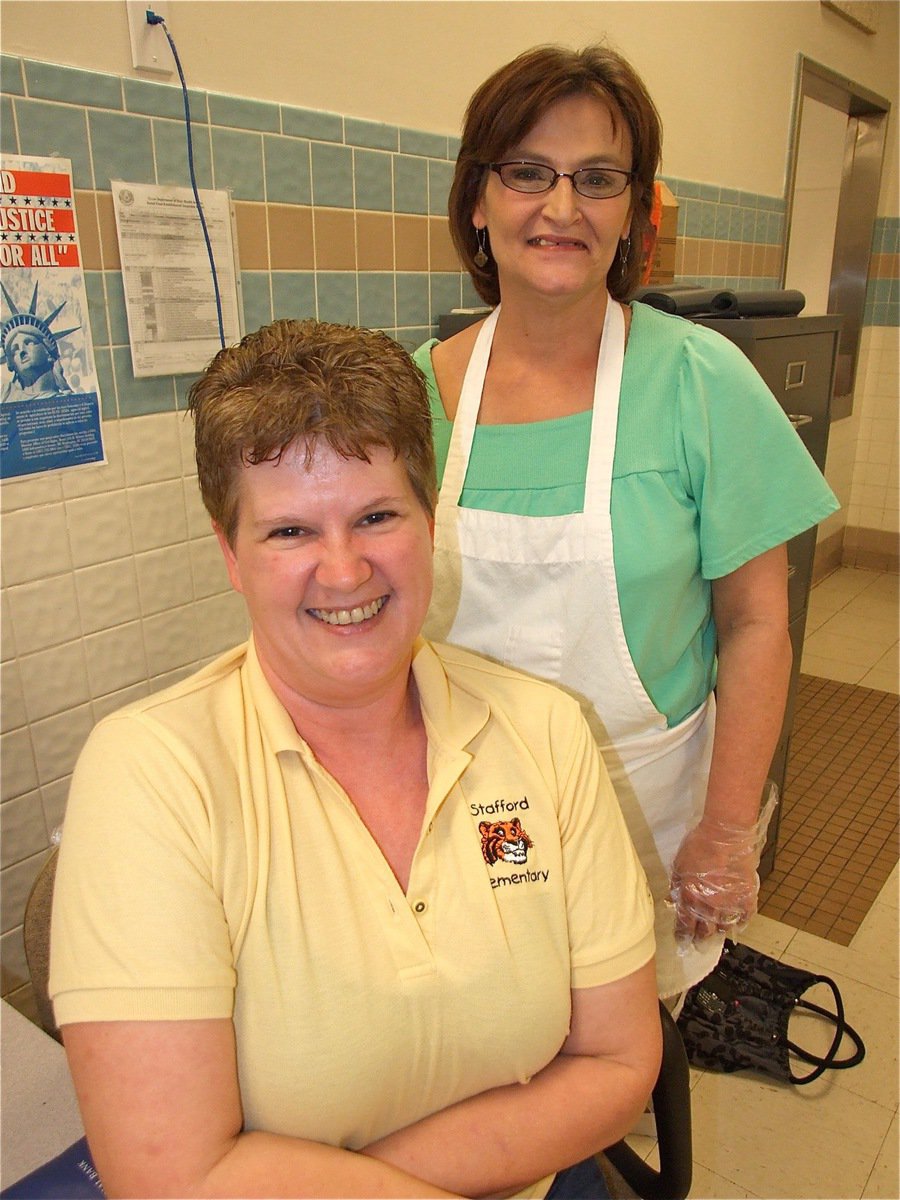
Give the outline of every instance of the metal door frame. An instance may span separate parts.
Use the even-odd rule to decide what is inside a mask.
[[[851,415],[873,232],[877,209],[888,115],[892,106],[888,100],[800,53],[796,79],[786,189],[786,221],[780,278],[784,287],[791,231],[803,101],[807,96],[847,114],[847,128],[827,313],[843,315],[844,320],[838,352],[832,408],[832,420]]]

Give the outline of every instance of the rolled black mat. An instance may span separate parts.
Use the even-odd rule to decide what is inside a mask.
[[[805,306],[805,295],[797,290],[761,290],[759,291],[740,291],[736,293],[737,303],[737,313],[741,316],[791,316],[799,314]]]
[[[737,313],[738,299],[734,292],[726,290],[682,287],[672,285],[663,287],[647,287],[639,289],[635,294],[635,299],[666,312],[685,316],[703,314],[712,314],[723,316]]]

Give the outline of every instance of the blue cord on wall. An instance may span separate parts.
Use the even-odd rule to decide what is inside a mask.
[[[166,25],[164,18],[147,8],[146,17],[148,24],[161,26],[170,46],[182,86],[186,127],[189,173],[195,203],[199,217],[209,261],[214,291],[220,346],[225,349],[225,340],[220,289],[212,246],[198,190],[194,164],[192,131],[189,96],[184,74],[175,43]]]

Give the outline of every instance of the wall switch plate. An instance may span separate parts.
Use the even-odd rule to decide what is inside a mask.
[[[165,33],[160,25],[148,25],[146,17],[147,10],[154,7],[149,0],[126,0],[125,5],[127,14],[132,52],[133,67],[140,69],[152,71],[159,74],[171,75],[174,69],[171,52]]]

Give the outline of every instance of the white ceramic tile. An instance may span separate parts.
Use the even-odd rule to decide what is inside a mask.
[[[104,464],[88,466],[63,473],[63,495],[67,499],[107,493],[123,489],[125,485],[124,467],[118,421],[106,421],[101,426],[104,450],[107,460]]]
[[[828,1093],[812,1098],[792,1086],[761,1083],[742,1074],[728,1075],[707,1073],[692,1095],[694,1159],[704,1167],[760,1197],[789,1197],[794,1200],[860,1196],[890,1123],[892,1112],[843,1089],[832,1087]]]
[[[170,610],[191,602],[193,598],[193,582],[188,544],[184,543],[136,555],[135,563],[142,616],[148,616]]]
[[[892,647],[896,647],[899,635],[896,614],[875,615],[863,616],[856,613],[852,603],[826,621],[822,627],[825,633],[864,641],[874,649],[885,653]]]
[[[66,804],[72,777],[67,775],[41,787],[40,794],[46,828],[52,844],[64,820]]]
[[[896,617],[896,601],[876,587],[872,586],[853,598],[847,605],[846,610],[851,616],[863,619],[869,618],[886,622]]]
[[[896,666],[882,666],[877,663],[874,668],[864,674],[859,681],[860,685],[875,690],[888,692],[894,694],[900,694],[900,680]]]
[[[56,576],[70,570],[72,565],[64,505],[60,503],[8,513],[3,519],[3,570],[4,582],[7,587]]]
[[[25,727],[0,735],[0,798],[4,801],[26,794],[37,787],[38,779],[35,758],[29,730]]]
[[[787,962],[801,961],[822,973],[846,976],[895,998],[898,994],[898,984],[896,971],[880,952],[873,954],[854,947],[845,947],[799,929],[792,942],[789,951],[784,957]]]
[[[898,969],[898,938],[900,934],[897,909],[887,904],[881,904],[876,901],[869,910],[851,941],[851,949],[856,952],[879,957],[885,965],[892,966],[896,976]]]
[[[127,495],[125,491],[116,491],[99,495],[73,499],[66,502],[74,567],[85,567],[124,557],[132,552],[131,532],[128,513]]]
[[[184,411],[177,414],[177,425],[181,452],[182,474],[186,476],[196,476],[197,469],[195,453],[194,428],[193,420],[189,412]]]
[[[780,958],[789,947],[797,929],[762,914],[757,913],[742,932],[738,936],[736,940],[773,957]]]
[[[843,1089],[896,1112],[898,1101],[898,1048],[897,999],[837,972],[829,972],[841,992],[847,1021],[859,1033],[867,1050],[863,1061],[851,1068],[830,1073],[803,1087],[804,1093],[812,1100],[836,1089]],[[791,1017],[788,1034],[796,1044],[816,1054],[826,1054],[831,1044],[834,1032],[832,1024],[799,1008]],[[818,984],[803,997],[829,1011],[834,1012],[834,999],[827,985]],[[840,1057],[848,1057],[854,1046],[846,1038],[839,1052]],[[790,955],[790,961],[795,965],[815,970],[814,966]],[[802,1073],[806,1068],[799,1064],[797,1068]]]
[[[39,792],[35,791],[0,804],[0,867],[5,867],[40,852],[46,848],[48,839]]]
[[[196,604],[146,618],[143,623],[149,677],[154,678],[194,662],[202,653],[199,644],[200,630]]]
[[[7,514],[20,509],[59,502],[63,498],[59,472],[45,475],[5,479],[0,486],[0,512]]]
[[[211,533],[211,518],[204,505],[202,500],[196,475],[185,477],[183,482],[188,531],[188,535],[191,539],[203,537]]]
[[[0,665],[0,727],[4,731],[18,729],[27,723],[27,715],[18,662],[11,660]]]
[[[180,478],[129,489],[128,496],[135,553],[185,542],[188,536],[183,487]]]
[[[118,691],[107,694],[93,701],[92,706],[95,721],[99,721],[108,714],[119,710],[149,694],[150,688],[148,681],[143,680],[138,683]]]
[[[864,569],[850,568],[845,567],[831,574],[813,588],[811,595],[816,598],[825,597],[839,599],[845,604],[864,590],[878,578],[879,572]]]
[[[195,656],[200,657],[219,654],[234,647],[247,639],[249,628],[243,597],[232,591],[200,601],[195,605],[198,637]]]
[[[42,786],[72,773],[78,755],[93,725],[92,713],[89,704],[48,718],[30,726],[39,780]]]
[[[830,628],[836,618],[833,618],[820,629],[811,634],[804,642],[804,656],[807,652],[814,657],[832,660],[867,669],[871,669],[882,655],[877,648],[866,638],[852,636],[842,633],[830,632]]]
[[[16,989],[20,989],[30,978],[25,957],[22,930],[18,926],[0,937],[0,987],[4,998],[9,997]]]
[[[133,622],[85,637],[84,642],[91,693],[95,699],[130,686],[147,678],[147,667],[141,623]]]
[[[46,853],[42,852],[3,869],[0,873],[0,932],[5,933],[17,926],[21,926],[26,902],[35,878],[46,857]]]
[[[37,721],[87,702],[90,696],[83,646],[80,640],[20,658],[19,662],[26,707],[30,721]]]
[[[16,650],[12,626],[8,592],[5,587],[0,592],[0,661],[7,662],[15,657]]]
[[[898,1118],[896,1113],[862,1194],[862,1200],[895,1200],[900,1194],[900,1166],[898,1166]]]
[[[212,535],[207,537],[191,541],[189,547],[193,580],[194,596],[199,599],[229,591],[231,587],[227,572],[223,555],[216,537]]]
[[[758,1194],[745,1189],[718,1175],[699,1164],[695,1163],[690,1191],[691,1200],[755,1200]]]
[[[74,575],[81,625],[84,634],[90,634],[138,619],[140,615],[140,604],[134,558],[129,556],[77,570]]]
[[[8,598],[11,623],[18,655],[24,655],[40,651],[75,639],[81,634],[73,574],[66,574],[9,589]]]
[[[832,680],[843,683],[858,684],[866,673],[866,668],[853,665],[813,654],[804,649],[801,662],[801,670],[804,674]]]
[[[135,417],[121,422],[120,429],[123,450],[126,482],[129,487],[178,478],[182,475],[181,445],[179,431],[179,413],[160,413]]]

